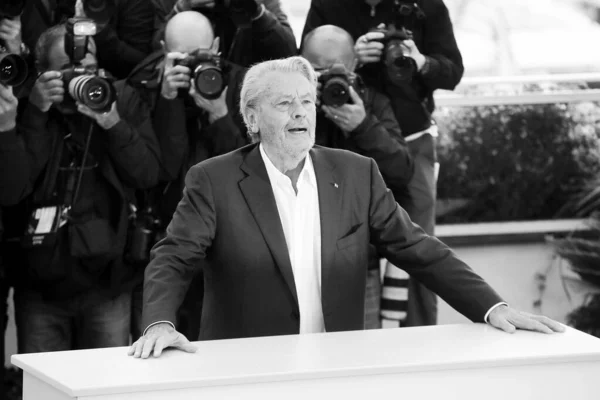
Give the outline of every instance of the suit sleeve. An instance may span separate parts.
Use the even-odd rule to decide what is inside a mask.
[[[457,86],[463,76],[464,70],[461,53],[458,48],[454,34],[453,28],[448,9],[442,1],[435,1],[436,7],[434,12],[427,16],[422,53],[427,59],[426,66],[421,72],[420,76],[424,84],[432,91],[438,89],[452,90]]]
[[[216,212],[210,179],[201,165],[196,165],[190,169],[186,177],[183,197],[177,208],[167,229],[167,234],[165,238],[155,245],[151,252],[151,260],[145,271],[144,290],[143,327],[158,321],[168,321],[175,322],[177,311],[183,300],[195,269],[204,258],[215,236],[216,228]]]
[[[372,91],[367,98],[370,104],[366,104],[367,115],[365,119],[349,136],[353,141],[359,153],[375,160],[383,175],[386,184],[396,193],[403,192],[412,178],[414,171],[414,162],[393,111],[389,99],[385,96]]]
[[[371,243],[375,245],[380,254],[393,264],[403,269],[443,299],[459,312],[474,322],[484,322],[484,318],[489,309],[503,300],[482,278],[475,273],[449,248],[435,237],[429,236],[417,225],[412,223],[407,213],[396,203],[392,194],[385,186],[383,179],[374,161],[371,160],[371,196],[369,208],[369,220]]]

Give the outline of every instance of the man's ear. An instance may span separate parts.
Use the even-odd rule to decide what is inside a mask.
[[[358,63],[358,58],[356,57],[354,57],[350,66],[350,71],[353,72],[356,70]]]
[[[258,115],[254,109],[250,109],[247,111],[247,115],[249,126],[249,128],[252,133],[258,133],[259,129],[258,119]]]
[[[213,52],[213,54],[219,54],[220,43],[220,39],[219,37],[215,37],[215,38],[213,41],[211,48],[211,52]]]

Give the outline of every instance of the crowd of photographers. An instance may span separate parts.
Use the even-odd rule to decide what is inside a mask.
[[[38,352],[125,345],[142,334],[140,324],[143,274],[151,248],[161,237],[181,197],[185,173],[194,164],[251,143],[238,110],[240,87],[246,68],[256,62],[302,54],[320,74],[316,144],[345,149],[374,158],[397,200],[428,233],[433,233],[436,177],[434,106],[432,94],[437,88],[451,89],[461,80],[463,69],[447,9],[442,0],[312,0],[299,49],[279,0],[4,0],[0,6],[0,129],[1,281],[0,295],[5,311],[8,289],[13,286],[19,352]],[[401,326],[436,324],[436,297],[389,265],[381,288],[379,256],[373,250],[369,267],[366,328],[378,328],[382,320]],[[179,311],[178,330],[193,340],[198,336],[203,294],[203,278],[199,268]]]

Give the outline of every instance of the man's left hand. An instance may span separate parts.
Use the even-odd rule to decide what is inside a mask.
[[[556,321],[544,316],[536,315],[516,310],[507,306],[503,305],[496,308],[489,314],[488,319],[489,324],[499,329],[509,333],[513,333],[518,329],[534,331],[550,334],[556,332],[565,332],[565,327]]]
[[[324,105],[321,108],[325,114],[325,116],[336,124],[340,129],[346,133],[349,133],[353,131],[363,122],[366,117],[366,112],[363,100],[361,98],[351,85],[350,88],[350,94],[353,104],[345,104],[339,107],[328,106]]]
[[[409,57],[414,59],[417,65],[417,69],[420,71],[425,63],[426,60],[424,55],[420,52],[414,41],[410,39],[402,41],[402,47],[404,56]]]
[[[205,98],[197,92],[195,86],[192,81],[192,83],[190,86],[189,93],[192,98],[197,106],[202,109],[209,113],[209,120],[211,124],[218,119],[224,117],[229,113],[228,108],[226,102],[226,97],[228,88],[226,87],[218,98],[211,100]]]
[[[102,113],[96,112],[92,110],[88,107],[80,103],[77,103],[77,109],[81,114],[85,115],[94,120],[95,120],[98,125],[105,130],[107,130],[113,127],[121,121],[120,116],[117,110],[116,103],[117,102],[113,102],[110,111]]]

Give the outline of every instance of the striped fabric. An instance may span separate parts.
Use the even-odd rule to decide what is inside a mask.
[[[395,328],[401,326],[406,321],[408,302],[408,289],[409,275],[404,271],[394,266],[388,261],[386,261],[386,266],[384,270],[383,287],[381,297],[381,315],[383,328]]]

